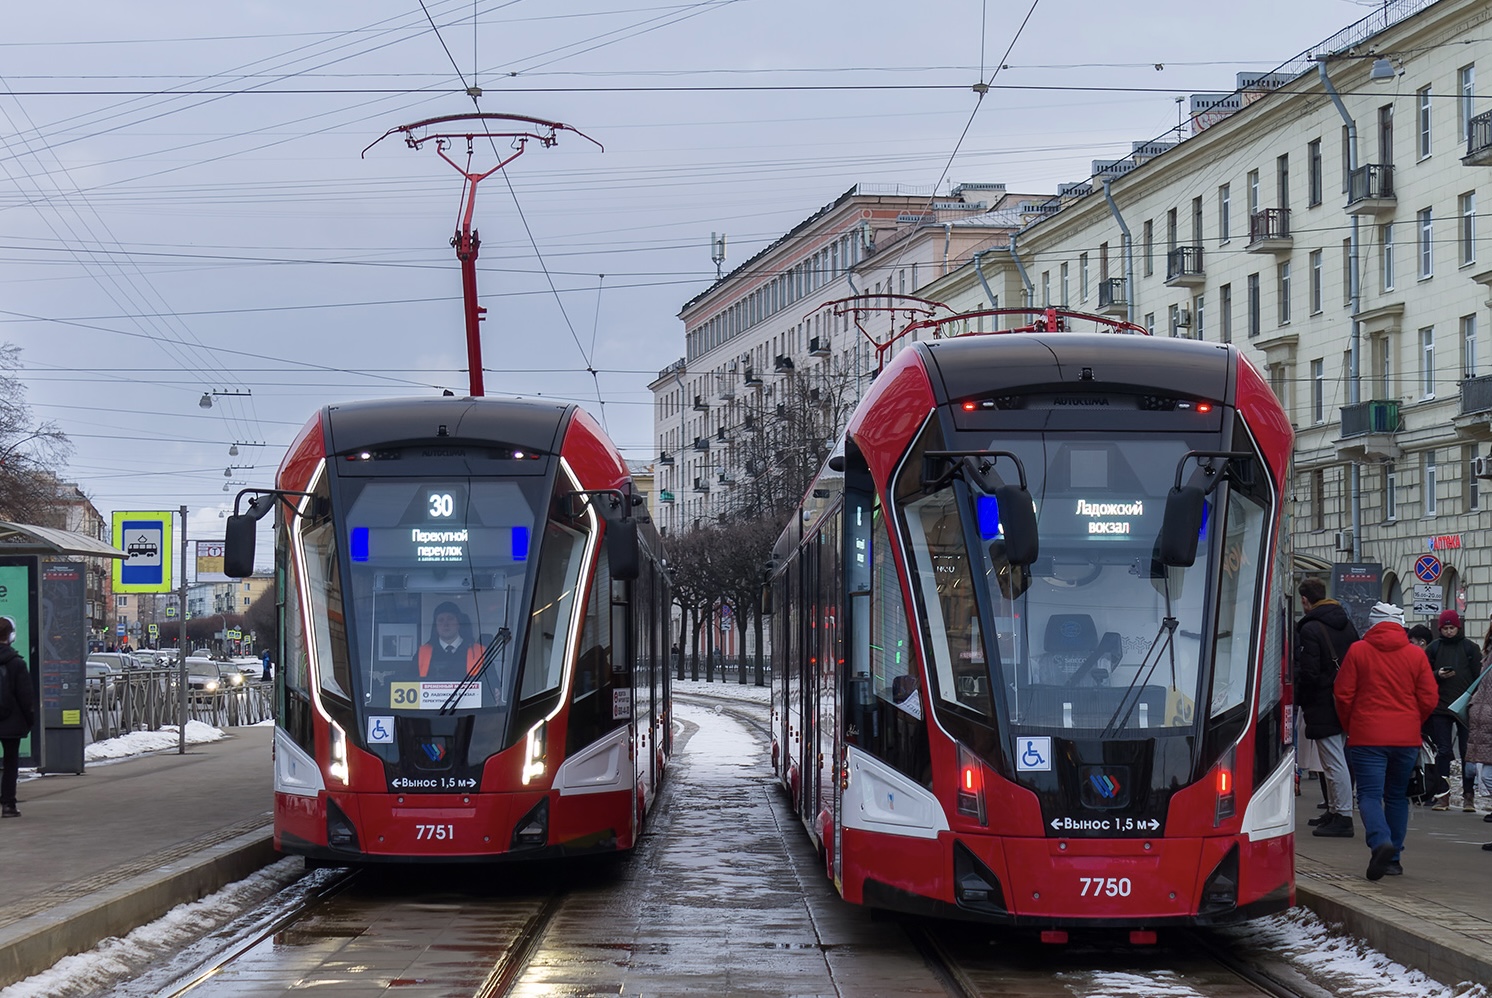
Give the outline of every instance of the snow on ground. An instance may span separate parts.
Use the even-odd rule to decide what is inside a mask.
[[[674,679],[672,683],[673,692],[677,695],[697,694],[720,699],[740,700],[765,704],[770,702],[771,690],[769,686],[756,686],[753,679],[749,677],[746,685],[741,684],[733,677],[728,680],[713,682]]]
[[[155,731],[136,731],[87,745],[84,751],[85,764],[146,754],[152,752],[177,748],[180,742],[179,731],[177,725],[169,725]],[[189,720],[186,729],[186,743],[199,744],[217,741],[225,737],[225,731],[199,721]]]

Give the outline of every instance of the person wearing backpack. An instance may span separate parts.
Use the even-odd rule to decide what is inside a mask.
[[[11,646],[15,633],[15,624],[9,617],[0,617],[0,748],[3,752],[3,768],[0,772],[0,818],[20,817],[16,797],[18,777],[20,740],[31,731],[34,722],[35,708],[29,670],[24,658]]]
[[[1357,630],[1339,601],[1326,598],[1325,584],[1319,578],[1309,577],[1301,581],[1298,592],[1304,613],[1297,625],[1297,646],[1295,660],[1295,698],[1304,718],[1304,737],[1316,745],[1323,769],[1327,808],[1320,820],[1312,819],[1314,837],[1355,837],[1352,815],[1352,783],[1348,765],[1346,738],[1336,709],[1333,686],[1341,663],[1351,645],[1359,639]]]
[[[1439,690],[1439,701],[1427,724],[1426,732],[1436,746],[1435,772],[1437,776],[1434,810],[1449,811],[1451,790],[1449,784],[1450,763],[1457,747],[1462,761],[1463,811],[1474,812],[1474,767],[1467,762],[1467,729],[1450,709],[1450,705],[1466,691],[1481,672],[1481,653],[1476,643],[1466,638],[1462,630],[1460,617],[1455,610],[1444,610],[1438,620],[1440,637],[1430,643],[1426,650]]]

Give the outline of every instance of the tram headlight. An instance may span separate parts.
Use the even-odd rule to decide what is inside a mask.
[[[957,746],[958,758],[956,808],[958,814],[975,818],[982,826],[987,824],[983,762],[970,750],[958,742]]]
[[[528,731],[525,761],[521,775],[521,783],[526,786],[535,778],[543,776],[546,770],[546,760],[547,722],[541,720]]]
[[[349,771],[345,731],[335,722],[329,722],[329,750],[327,772],[330,777],[341,782],[345,787],[349,782]]]
[[[1236,802],[1234,778],[1235,748],[1230,748],[1214,768],[1214,780],[1216,796],[1215,817],[1214,827],[1220,826],[1224,820],[1232,818],[1236,813]]]

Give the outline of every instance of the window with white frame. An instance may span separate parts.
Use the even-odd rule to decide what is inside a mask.
[[[1468,444],[1461,448],[1461,487],[1463,509],[1468,512],[1479,510],[1480,506],[1480,492],[1479,481],[1475,475],[1476,445]]]
[[[1326,529],[1325,504],[1325,474],[1323,469],[1314,469],[1311,473],[1311,517],[1313,530],[1320,531]]]
[[[1066,307],[1070,302],[1069,274],[1069,263],[1063,262],[1060,267],[1060,288],[1061,304]]]
[[[1397,497],[1398,479],[1396,465],[1391,461],[1383,464],[1383,497],[1384,519],[1387,523],[1397,520]]]
[[[1231,284],[1223,284],[1219,292],[1219,326],[1221,343],[1232,343],[1232,293]]]
[[[1436,389],[1435,372],[1434,337],[1434,327],[1422,327],[1419,331],[1420,348],[1422,367],[1422,398],[1427,399],[1434,399]]]
[[[1429,84],[1417,91],[1417,109],[1418,135],[1417,152],[1420,159],[1428,158],[1431,154],[1431,121],[1431,104],[1432,88]]]
[[[1314,424],[1319,425],[1325,422],[1324,359],[1315,359],[1310,362],[1311,396],[1311,419]]]
[[[1310,206],[1320,205],[1323,200],[1323,165],[1320,138],[1308,142],[1308,202]]]
[[[1247,174],[1248,206],[1250,216],[1257,212],[1260,206],[1259,198],[1260,194],[1259,181],[1259,171],[1255,169]]]
[[[1200,340],[1205,339],[1205,300],[1203,296],[1199,295],[1193,298],[1192,307],[1192,317],[1193,321],[1192,334],[1193,338]]]
[[[1459,253],[1460,265],[1465,266],[1476,262],[1475,240],[1476,198],[1475,190],[1460,195],[1458,199],[1459,216],[1460,220],[1459,231]]]
[[[1459,138],[1462,143],[1466,143],[1469,133],[1469,123],[1474,114],[1474,63],[1458,69],[1458,104]]]
[[[1148,333],[1153,336],[1155,331],[1155,314],[1152,312],[1144,314],[1144,325]]]
[[[1395,259],[1394,226],[1392,222],[1379,225],[1381,291],[1386,292],[1392,291],[1395,286]]]
[[[1154,242],[1153,219],[1146,219],[1143,224],[1142,240],[1143,248],[1144,275],[1150,277],[1153,273],[1153,260]]]
[[[1218,190],[1218,208],[1219,240],[1220,244],[1227,244],[1230,239],[1230,226],[1231,222],[1230,215],[1230,184],[1222,184]]]
[[[1417,213],[1418,240],[1418,275],[1420,279],[1429,279],[1433,274],[1433,216],[1431,208],[1424,208]]]
[[[1473,313],[1460,317],[1460,328],[1462,373],[1464,378],[1473,378],[1477,376],[1478,363],[1476,338],[1477,328],[1477,315]]]
[[[1257,272],[1247,276],[1247,288],[1248,332],[1249,337],[1256,337],[1260,334],[1262,324],[1261,305],[1260,276]]]
[[[1291,320],[1291,263],[1287,260],[1277,265],[1278,319],[1280,325],[1288,324]]]
[[[1348,237],[1342,241],[1341,260],[1343,278],[1342,287],[1342,305],[1350,308],[1352,301],[1353,279],[1352,239]]]
[[[1422,459],[1422,507],[1424,516],[1433,516],[1437,514],[1436,493],[1437,478],[1436,453],[1433,449],[1423,452]]]
[[[1277,202],[1276,207],[1285,208],[1289,206],[1290,189],[1289,184],[1289,154],[1283,154],[1277,157]]]
[[[1320,313],[1323,309],[1323,282],[1324,274],[1322,250],[1314,250],[1309,257],[1310,268],[1309,307],[1311,314]]]
[[[1081,253],[1079,259],[1079,266],[1080,300],[1085,301],[1089,298],[1089,255],[1086,253]]]
[[[1376,372],[1376,392],[1378,398],[1393,398],[1393,341],[1388,335],[1374,337],[1375,356],[1377,361]]]
[[[1181,307],[1176,304],[1169,305],[1169,335],[1174,338],[1181,335]]]
[[[1048,307],[1052,304],[1051,293],[1050,271],[1043,271],[1041,275],[1041,299],[1043,307]]]

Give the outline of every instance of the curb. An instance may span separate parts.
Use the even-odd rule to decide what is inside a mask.
[[[1486,982],[1492,979],[1492,953],[1480,952],[1465,937],[1453,936],[1449,941],[1426,934],[1424,922],[1390,909],[1380,909],[1370,913],[1352,903],[1361,900],[1349,892],[1328,886],[1321,888],[1306,886],[1297,878],[1297,903],[1309,909],[1325,921],[1338,924],[1396,962],[1420,971],[1432,979],[1453,987],[1462,982]]]
[[[279,857],[273,848],[272,826],[266,826],[189,854],[158,869],[116,883],[86,897],[65,902],[0,928],[0,988],[51,968],[60,958],[87,951],[110,936],[121,936],[163,915],[175,906],[197,900],[274,862]]]

